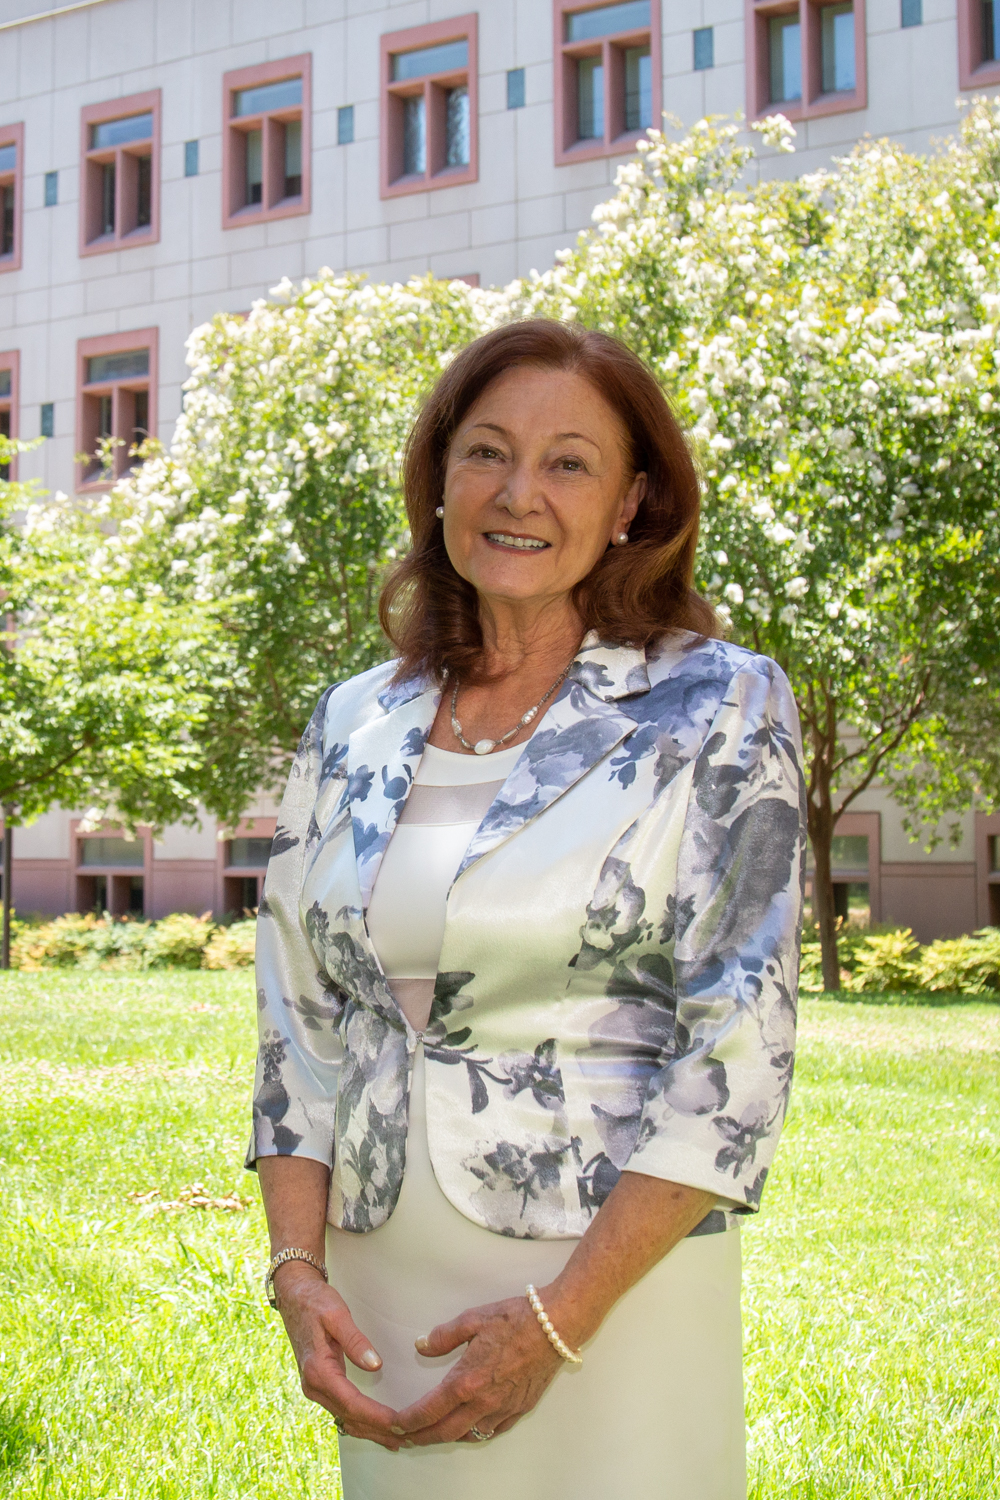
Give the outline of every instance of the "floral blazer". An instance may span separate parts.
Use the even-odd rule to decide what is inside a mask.
[[[421,680],[392,684],[392,662],[326,691],[303,737],[282,804],[258,920],[257,969],[260,1042],[249,1165],[261,1155],[302,1155],[332,1166],[328,1221],[356,1233],[380,1227],[394,1211],[405,1169],[409,1082],[417,1042],[425,1048],[429,1150],[440,1188],[466,1217],[495,1232],[520,1238],[580,1237],[625,1168],[705,1189],[718,1201],[698,1232],[724,1229],[737,1214],[756,1210],[786,1109],[792,1071],[804,856],[804,795],[797,714],[788,682],[774,662],[723,642],[678,633],[648,652],[585,639],[569,675],[472,838],[449,893],[444,938],[429,1025],[418,1037],[396,1004],[368,934],[365,913],[384,852],[404,806],[439,702],[439,687]]]

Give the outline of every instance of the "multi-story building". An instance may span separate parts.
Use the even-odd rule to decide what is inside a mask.
[[[169,435],[180,408],[186,334],[217,310],[242,311],[284,275],[295,278],[325,265],[394,280],[418,271],[494,284],[550,264],[610,192],[616,167],[664,109],[688,123],[705,114],[785,112],[797,125],[797,156],[764,158],[763,171],[791,172],[818,166],[865,134],[888,135],[919,151],[956,128],[963,96],[1000,86],[1000,7],[991,0],[489,0],[459,15],[451,0],[85,0],[42,8],[46,0],[0,0],[0,431],[46,442],[18,461],[19,476],[71,491],[101,483],[94,466],[75,461],[103,436]],[[275,811],[263,802],[231,838],[218,841],[213,823],[127,844],[112,830],[81,834],[78,815],[58,810],[17,833],[12,894],[22,911],[232,909],[255,904]],[[961,845],[926,856],[906,836],[891,800],[872,792],[839,829],[839,901],[868,900],[874,919],[910,922],[923,938],[1000,920],[1000,819],[968,816]]]

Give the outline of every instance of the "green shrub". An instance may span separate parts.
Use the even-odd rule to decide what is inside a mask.
[[[919,986],[930,991],[947,991],[974,995],[985,994],[1000,990],[1000,928],[985,928],[972,935],[950,940],[937,940],[923,949],[918,968]]]
[[[208,912],[199,918],[185,913],[173,913],[151,926],[146,938],[146,965],[150,968],[174,967],[196,969],[202,966],[203,953],[216,928]]]
[[[207,969],[222,970],[252,966],[254,961],[256,926],[255,919],[247,919],[215,930],[203,953],[202,966]]]
[[[909,928],[866,933],[856,947],[853,956],[853,968],[844,972],[844,988],[855,991],[908,991],[920,988],[918,959],[920,948]]]

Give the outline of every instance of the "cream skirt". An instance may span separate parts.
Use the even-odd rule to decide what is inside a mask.
[[[746,1495],[740,1304],[740,1235],[732,1231],[685,1239],[618,1303],[588,1347],[582,1368],[564,1366],[535,1409],[506,1434],[484,1444],[457,1443],[390,1453],[376,1445],[342,1436],[340,1446],[345,1500],[733,1500]],[[383,1358],[383,1369],[373,1376],[348,1365],[349,1375],[361,1390],[398,1411],[436,1385],[464,1350],[438,1359],[421,1358],[413,1348],[416,1337],[470,1307],[521,1294],[529,1280],[541,1286],[556,1276],[574,1249],[574,1240],[526,1241],[493,1234],[467,1219],[445,1199],[434,1177],[427,1146],[422,1049],[418,1049],[413,1080],[406,1172],[397,1208],[385,1226],[362,1236],[328,1228],[327,1257],[330,1278]]]

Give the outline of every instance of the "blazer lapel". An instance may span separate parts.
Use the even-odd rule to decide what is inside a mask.
[[[349,735],[347,759],[348,783],[344,798],[350,802],[355,850],[363,910],[367,909],[383,855],[409,794],[439,702],[440,690],[420,682],[391,690],[379,700],[386,711]],[[412,686],[412,695],[407,695],[406,686]]]
[[[479,859],[500,845],[567,791],[636,728],[636,716],[618,706],[618,700],[650,692],[645,652],[627,647],[604,646],[592,631],[585,639],[564,686],[529,741],[474,836],[458,870],[456,880]]]

